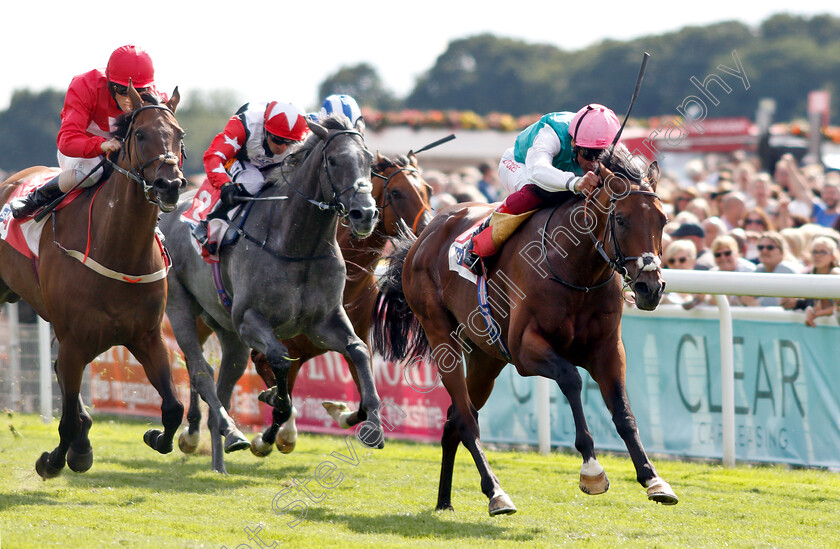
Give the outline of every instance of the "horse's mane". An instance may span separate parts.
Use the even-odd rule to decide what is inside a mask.
[[[115,129],[110,135],[123,141],[126,136],[132,120],[133,111],[121,114],[114,122]],[[152,93],[147,92],[140,95],[145,105],[161,105],[163,102],[161,97]]]
[[[641,185],[643,180],[646,169],[642,162],[636,157],[632,155],[625,145],[620,144],[616,146],[610,146],[602,152],[598,159],[608,169],[614,173],[629,180],[634,184]]]
[[[304,141],[293,144],[286,158],[281,164],[288,170],[293,170],[301,165],[309,156],[316,146],[322,142],[318,135],[312,132]],[[355,129],[350,120],[342,115],[332,115],[322,120],[318,120],[318,124],[329,130],[353,130]],[[274,173],[276,166],[266,175],[266,179],[275,178]]]
[[[375,172],[381,172],[388,168],[396,168],[398,169],[407,167],[410,163],[410,160],[404,155],[399,155],[393,159],[380,154],[381,160],[372,166],[372,170]]]

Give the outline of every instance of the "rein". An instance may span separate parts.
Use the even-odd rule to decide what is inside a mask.
[[[619,198],[612,196],[610,200],[607,231],[605,230],[603,238],[600,242],[591,230],[587,231],[594,246],[601,257],[612,270],[607,279],[592,286],[579,286],[564,280],[554,271],[548,259],[545,241],[549,223],[554,214],[560,206],[556,206],[549,215],[544,225],[541,238],[542,255],[546,258],[546,263],[552,275],[551,280],[558,282],[570,288],[580,291],[587,292],[604,286],[612,280],[615,273],[621,275],[624,287],[632,286],[643,271],[659,267],[659,261],[654,253],[645,253],[640,256],[625,256],[615,236],[615,211],[614,204]],[[653,190],[631,190],[624,197],[634,194],[659,198]],[[625,265],[631,261],[637,262],[639,268],[636,277],[631,277]],[[608,237],[612,241],[614,260],[610,258],[605,249]],[[589,196],[586,201],[588,205]]]
[[[171,262],[165,249],[161,246],[164,262],[164,268],[152,273],[143,275],[131,275],[115,271],[97,262],[89,256],[91,236],[90,229],[93,203],[102,185],[100,185],[95,192],[90,204],[87,237],[87,244],[85,253],[65,248],[56,240],[55,217],[55,210],[52,211],[53,239],[53,244],[70,257],[75,259],[98,274],[119,281],[133,284],[155,282],[166,278]],[[179,164],[180,158],[170,151],[166,152],[145,162],[138,168],[132,167],[130,171],[126,170],[107,157],[90,173],[94,173],[106,160],[115,171],[138,183],[142,186],[146,200],[155,205],[159,205],[150,195],[153,185],[149,183],[142,173],[152,164],[158,161],[162,163],[155,172],[155,176],[164,164]],[[132,163],[127,145],[136,116],[141,111],[148,109],[158,109],[172,112],[166,105],[146,105],[132,111],[126,135],[122,140],[122,150],[131,167]],[[181,145],[183,155],[183,141]]]
[[[152,198],[151,193],[154,185],[148,182],[143,173],[149,166],[156,162],[161,163],[155,171],[155,177],[164,164],[175,165],[180,164],[184,151],[184,144],[182,140],[181,145],[181,157],[177,156],[171,151],[167,151],[142,163],[139,168],[134,168],[133,163],[130,157],[130,149],[127,145],[132,134],[132,129],[137,115],[144,110],[153,109],[158,109],[173,113],[166,105],[145,105],[133,111],[128,115],[130,120],[125,136],[122,140],[122,150],[131,167],[130,171],[123,168],[109,159],[108,160],[114,170],[118,172],[141,185],[145,198],[151,203],[157,205],[157,201]]]
[[[305,200],[322,211],[334,211],[343,219],[349,215],[344,206],[339,199],[343,194],[352,189],[357,193],[372,193],[372,184],[358,181],[351,184],[340,192],[336,190],[329,168],[329,164],[327,160],[327,148],[330,142],[336,137],[340,135],[355,135],[361,138],[364,144],[364,138],[360,132],[353,130],[341,130],[333,133],[327,137],[322,146],[322,165],[327,176],[327,179],[333,194],[333,199],[331,203],[316,200],[307,196],[293,185],[288,179],[284,170],[285,162],[291,156],[287,156],[280,164],[280,170],[284,183]]]

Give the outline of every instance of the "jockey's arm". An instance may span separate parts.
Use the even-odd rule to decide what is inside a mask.
[[[101,147],[106,138],[88,133],[87,129],[91,124],[97,104],[97,99],[89,88],[74,79],[67,91],[63,108],[61,114],[61,126],[58,133],[57,143],[59,151],[65,156],[75,158],[94,158],[104,153]]]
[[[528,180],[541,188],[554,192],[567,191],[575,192],[575,185],[579,178],[574,173],[562,171],[554,167],[552,163],[554,158],[561,152],[562,144],[558,136],[547,124],[540,131],[535,139],[532,146],[527,152],[525,162]]]
[[[216,188],[220,188],[232,179],[227,171],[226,167],[236,156],[245,144],[246,136],[245,130],[239,118],[235,116],[228,121],[223,131],[215,136],[203,157],[204,167],[210,183]]]

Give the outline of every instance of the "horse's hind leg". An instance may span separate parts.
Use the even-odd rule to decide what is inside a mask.
[[[162,399],[161,410],[161,419],[164,430],[150,429],[143,435],[144,442],[152,448],[162,454],[166,454],[172,451],[174,438],[183,418],[184,408],[177,397],[169,361],[168,350],[162,336],[162,332],[159,327],[147,334],[140,342],[125,346],[143,366],[147,377]]]
[[[202,416],[199,404],[199,396],[195,388],[191,383],[190,388],[190,402],[187,414],[188,427],[181,432],[178,439],[179,449],[184,453],[193,453],[197,448],[200,441],[200,424]]]
[[[638,482],[647,489],[648,499],[667,505],[678,504],[678,498],[668,483],[659,477],[653,465],[650,461],[642,445],[635,419],[630,407],[625,388],[624,376],[626,361],[620,340],[615,351],[606,356],[593,357],[592,366],[588,369],[599,386],[604,400],[611,413],[616,430],[625,443],[636,471]]]
[[[241,342],[236,334],[219,330],[218,335],[223,351],[216,388],[219,401],[224,409],[229,409],[232,395],[235,386],[246,370],[249,356],[249,348]],[[246,449],[250,447],[250,443],[233,422],[227,432],[223,433],[225,437],[224,448],[225,453]]]
[[[452,399],[454,410],[449,416],[444,428],[442,468],[439,489],[438,508],[449,508],[446,487],[451,487],[451,470],[454,463],[454,450],[457,446],[453,433],[457,433],[461,441],[472,456],[481,478],[481,490],[489,499],[488,511],[491,516],[515,513],[516,509],[510,498],[501,487],[487,460],[480,442],[480,434],[478,422],[478,413],[471,400],[466,379],[462,370],[461,349],[463,342],[453,339],[452,334],[457,333],[457,325],[441,305],[433,303],[422,308],[423,316],[418,315],[432,350],[432,355],[444,385]],[[435,314],[428,314],[431,309]],[[491,373],[491,379],[496,378]]]
[[[87,410],[80,395],[78,401],[81,429],[75,441],[71,444],[66,457],[68,467],[75,472],[81,473],[89,470],[93,462],[93,453],[89,438],[89,431],[92,425],[92,419]]]

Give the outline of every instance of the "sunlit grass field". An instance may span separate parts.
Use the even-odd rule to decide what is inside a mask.
[[[579,455],[562,451],[543,456],[531,451],[487,451],[491,466],[520,511],[513,515],[490,518],[476,469],[462,446],[457,456],[453,494],[454,512],[435,512],[440,454],[438,446],[387,440],[384,450],[366,450],[353,439],[301,434],[295,453],[286,456],[275,451],[266,459],[255,458],[248,450],[227,456],[227,477],[211,472],[207,437],[196,455],[159,455],[144,445],[141,436],[152,423],[95,416],[91,436],[96,461],[89,472],[79,475],[66,468],[60,477],[44,482],[35,474],[34,463],[39,454],[58,445],[57,420],[46,425],[34,415],[5,416],[0,437],[0,544],[3,549],[22,547],[229,547],[543,547],[563,545],[577,547],[840,547],[840,474],[826,471],[793,469],[780,466],[744,466],[726,470],[717,464],[654,460],[661,476],[673,486],[681,502],[669,508],[648,501],[627,457],[610,455],[599,457],[611,480],[611,490],[602,496],[587,496],[578,489]]]

